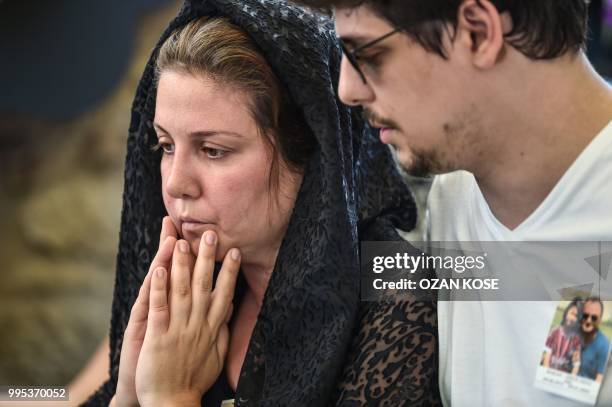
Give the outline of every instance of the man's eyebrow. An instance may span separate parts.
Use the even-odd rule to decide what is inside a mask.
[[[339,36],[339,38],[344,44],[349,46],[352,48],[359,48],[359,47],[372,41],[374,38],[365,37],[361,35],[348,35],[344,36]]]
[[[360,52],[366,49],[389,49],[388,44],[382,42],[387,38],[381,38],[380,35],[375,35],[371,37],[367,36],[360,36],[348,36],[339,38],[349,51],[355,51]],[[388,33],[386,36],[390,36]]]

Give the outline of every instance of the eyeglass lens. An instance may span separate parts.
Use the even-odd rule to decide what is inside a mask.
[[[356,70],[364,84],[366,83],[365,75],[363,73],[353,53],[347,49],[344,43],[340,40],[340,42],[341,48],[343,53],[347,58],[352,67]]]
[[[583,313],[582,319],[585,320],[591,319],[594,322],[596,322],[598,318],[598,315],[593,314]]]

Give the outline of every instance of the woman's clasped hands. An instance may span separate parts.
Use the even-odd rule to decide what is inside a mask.
[[[230,249],[225,257],[213,291],[213,277],[218,236],[212,231],[207,231],[202,235],[197,258],[192,255],[187,241],[177,239],[177,232],[170,218],[166,217],[163,221],[159,248],[132,308],[129,321],[124,334],[116,393],[111,402],[111,406],[200,406],[201,397],[215,382],[222,371],[229,344],[228,324],[232,310],[232,303],[240,262],[240,253],[238,249]]]

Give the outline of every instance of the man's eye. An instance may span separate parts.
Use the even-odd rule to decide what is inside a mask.
[[[356,59],[361,65],[370,67],[374,68],[378,66],[379,62],[378,54],[373,54],[375,55],[356,55]]]
[[[220,149],[208,147],[203,147],[202,149],[206,154],[208,158],[215,159],[219,159],[223,157],[226,153],[226,151]]]

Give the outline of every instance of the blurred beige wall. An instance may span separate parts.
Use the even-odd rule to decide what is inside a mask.
[[[135,51],[129,68],[119,86],[96,109],[68,122],[56,123],[41,122],[24,117],[0,117],[0,139],[20,137],[19,148],[0,157],[0,277],[0,385],[67,385],[108,332],[120,218],[125,148],[131,105],[136,86],[152,48],[169,21],[177,12],[181,2],[177,1],[170,6],[139,18]]]

